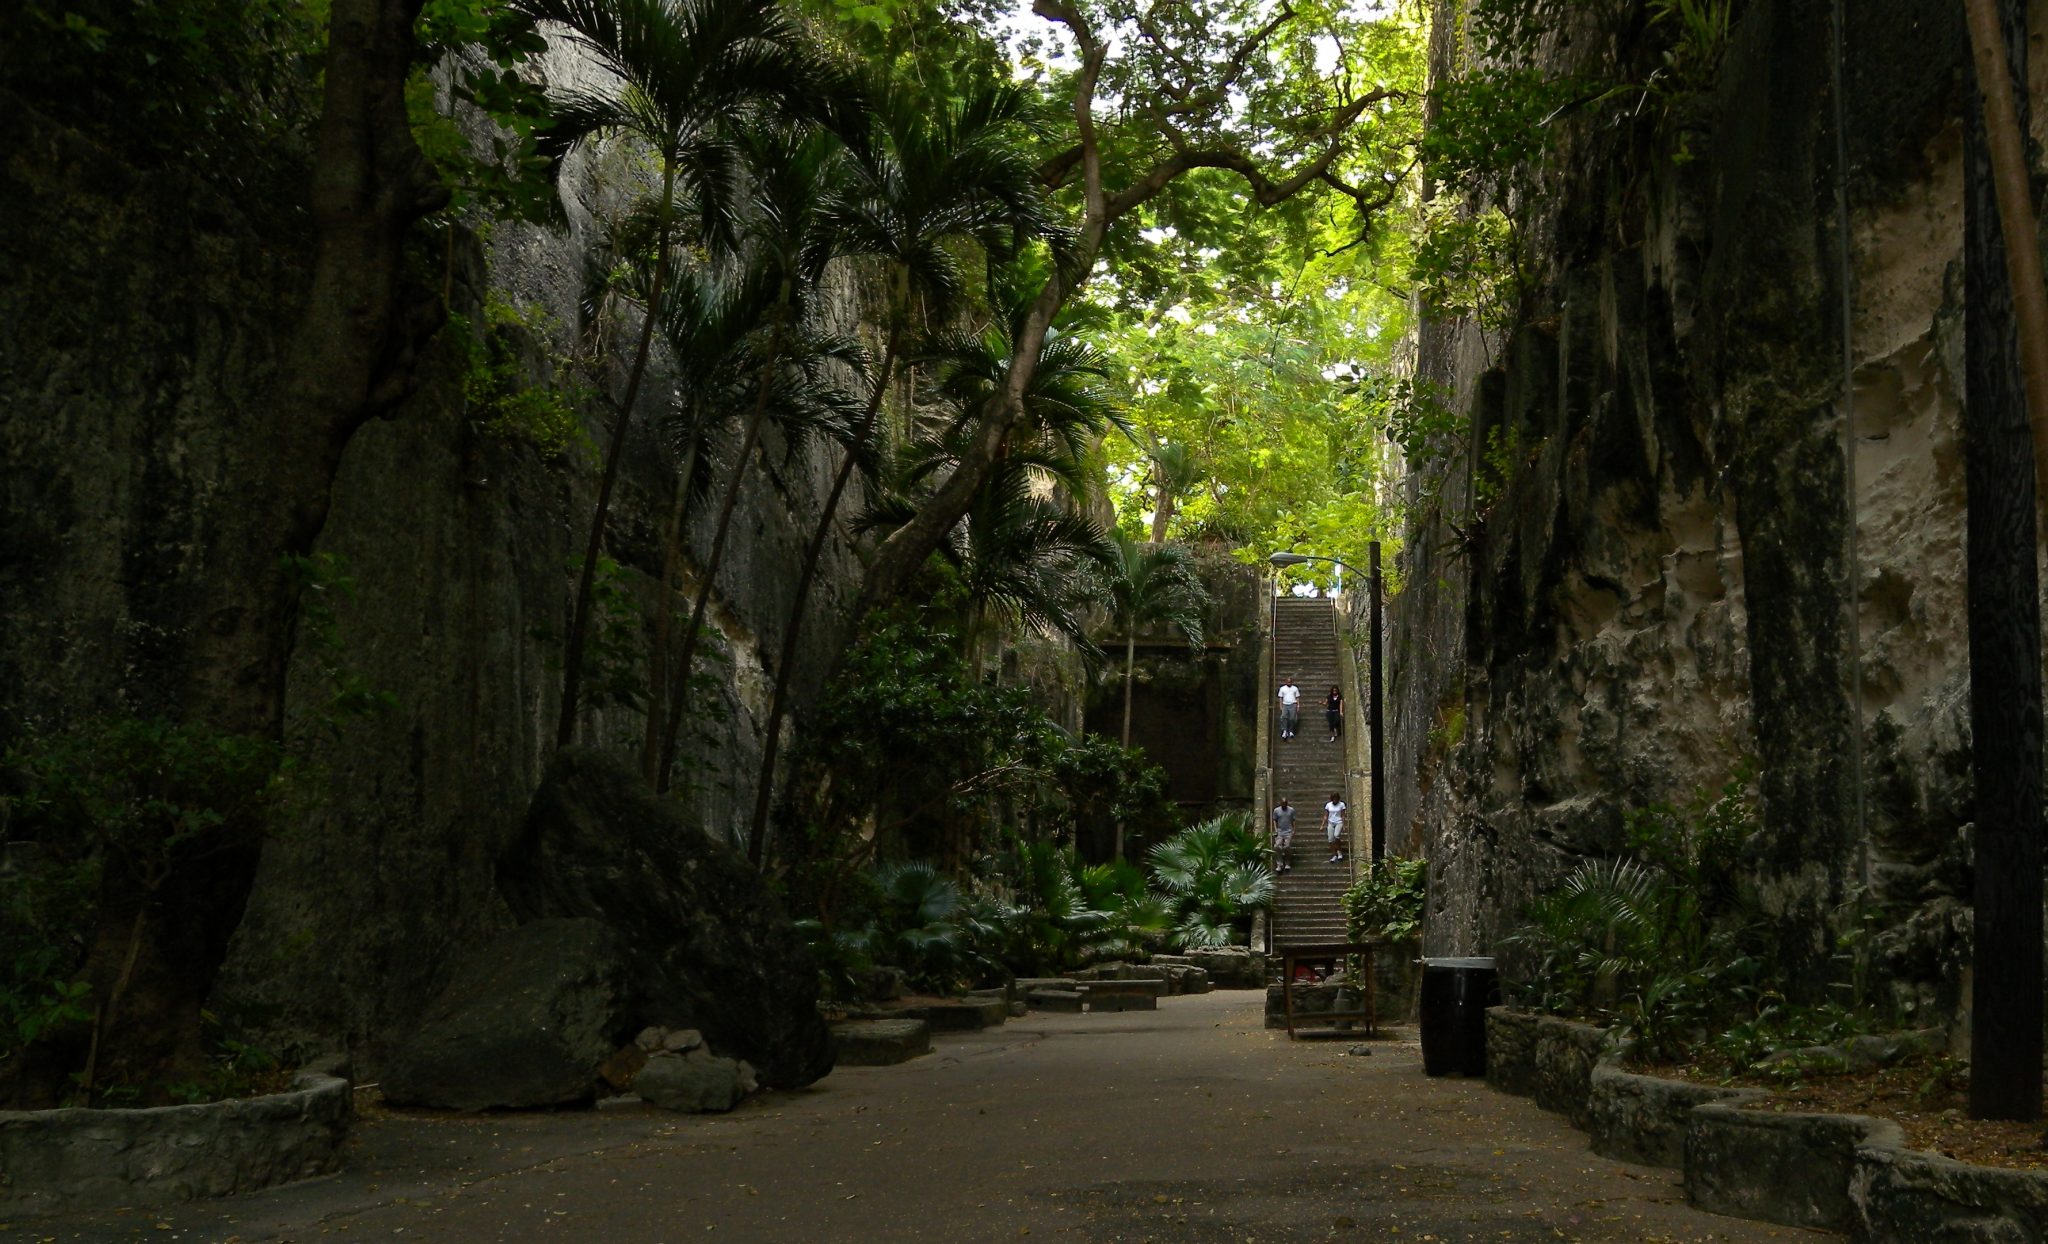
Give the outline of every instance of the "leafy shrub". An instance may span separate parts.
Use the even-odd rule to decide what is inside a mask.
[[[148,904],[181,870],[222,851],[253,845],[270,824],[291,772],[279,745],[269,740],[156,719],[115,718],[95,721],[68,732],[23,737],[0,757],[8,781],[0,793],[0,845],[7,847],[8,872],[0,885],[0,1056],[117,1010],[119,986],[102,998],[80,977],[105,897]]]
[[[1703,794],[1683,809],[1661,804],[1632,812],[1624,823],[1633,858],[1590,860],[1581,864],[1528,909],[1529,925],[1506,940],[1519,963],[1506,982],[1510,996],[1524,1006],[1618,1023],[1635,1041],[1639,1059],[1682,1059],[1776,987],[1773,970],[1759,952],[1761,921],[1753,897],[1742,881],[1741,860],[1757,826],[1742,771],[1711,798]]]
[[[1192,826],[1153,848],[1147,857],[1156,884],[1174,908],[1174,943],[1187,948],[1212,947],[1248,943],[1252,914],[1271,905],[1275,881],[1265,862],[1266,847],[1246,816],[1236,814],[1217,817]]]
[[[1408,859],[1388,856],[1363,870],[1343,898],[1348,934],[1354,940],[1403,941],[1419,936],[1426,905],[1427,861],[1420,859]]]

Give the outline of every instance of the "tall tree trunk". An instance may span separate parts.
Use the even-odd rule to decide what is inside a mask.
[[[1967,590],[1976,847],[1970,1093],[1972,1115],[1981,1118],[2036,1119],[2042,1104],[2042,683],[2036,554],[2035,479],[2019,364],[2020,349],[1983,112],[1973,107],[1965,109],[1965,265]],[[2012,0],[1997,3],[2013,82],[2025,82],[2023,8]],[[2024,100],[2017,123],[2025,130]]]
[[[774,767],[779,755],[780,728],[788,709],[788,696],[809,596],[825,544],[831,532],[840,500],[862,450],[871,439],[900,345],[902,315],[894,313],[873,392],[854,441],[838,471],[806,550],[794,600],[788,617],[773,687],[749,840],[749,858],[758,867],[764,860],[768,818],[773,794]]]
[[[658,320],[667,274],[671,237],[675,169],[672,161],[664,161],[661,202],[657,209],[656,265],[636,354],[618,410],[614,431],[607,452],[578,583],[564,654],[564,683],[556,736],[557,747],[567,746],[574,738],[581,691],[583,656],[586,649],[596,570],[612,497],[631,420],[651,351],[653,331]]]
[[[315,129],[308,207],[313,239],[310,281],[265,417],[245,431],[206,514],[205,561],[183,695],[190,719],[229,732],[276,740],[283,732],[285,686],[298,599],[285,559],[312,551],[330,511],[333,484],[351,437],[370,419],[389,413],[411,393],[417,351],[446,316],[429,275],[409,272],[404,245],[413,224],[445,203],[448,194],[412,139],[403,91],[416,54],[413,30],[420,0],[334,0],[330,16],[321,116]],[[101,880],[101,920],[80,975],[94,984],[96,1004],[105,1007],[116,982],[125,982],[99,1041],[98,1065],[150,1079],[199,1058],[200,1013],[253,885],[259,848],[251,846],[173,856],[167,875],[145,879],[112,865]]]
[[[680,570],[683,524],[698,457],[699,434],[693,417],[677,490],[664,534],[663,572],[658,599],[655,639],[650,649],[649,698],[642,744],[642,777],[651,785],[656,785],[662,746],[665,697],[669,689],[670,639],[673,626],[676,583]]]
[[[1158,486],[1158,495],[1151,530],[1151,541],[1155,544],[1166,544],[1169,525],[1175,512],[1175,499],[1164,480]]]
[[[662,729],[660,755],[652,777],[657,793],[668,791],[694,657],[708,603],[720,567],[733,513],[765,420],[792,292],[790,280],[785,279],[762,373],[759,390],[729,476],[707,561],[701,573],[700,581],[672,677],[669,706]]]
[[[1131,745],[1131,733],[1135,651],[1135,625],[1127,627],[1126,646],[1126,658],[1124,676],[1121,745],[1128,750]],[[1125,855],[1125,824],[1120,816],[1116,825],[1114,845],[1114,858],[1121,861]]]
[[[1126,645],[1126,659],[1124,675],[1121,745],[1128,749],[1131,745],[1132,702],[1133,696],[1135,640],[1134,634],[1127,632]]]

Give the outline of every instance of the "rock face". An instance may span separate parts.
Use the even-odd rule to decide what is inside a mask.
[[[733,849],[698,832],[676,808],[653,797],[632,767],[593,749],[571,748],[557,754],[534,799],[522,832],[500,864],[500,882],[511,907],[524,918],[583,917],[602,921],[618,933],[630,968],[640,1014],[626,1036],[644,1024],[699,1029],[714,1050],[752,1062],[765,1084],[782,1089],[806,1085],[832,1067],[831,1033],[816,1009],[816,973],[804,944],[757,872]],[[610,1056],[616,1040],[597,1056]]]
[[[354,589],[333,613],[340,662],[368,688],[396,693],[398,706],[374,719],[327,724],[330,657],[301,643],[286,693],[288,743],[325,784],[287,831],[268,842],[213,1005],[226,1014],[267,1017],[273,1039],[357,1050],[374,1078],[378,1049],[414,1026],[464,955],[514,925],[493,874],[549,756],[574,577],[566,568],[588,529],[597,471],[586,453],[549,454],[517,431],[494,427],[465,401],[465,352],[446,332],[423,354],[415,396],[358,431],[341,454],[329,515],[312,553],[339,555]],[[235,497],[234,450],[271,434],[284,335],[299,316],[307,263],[299,202],[223,191],[190,167],[135,167],[9,97],[19,130],[0,167],[0,474],[0,740],[104,713],[177,716],[192,637],[205,627],[204,571],[218,559],[217,509]],[[771,442],[772,480],[744,491],[712,602],[708,710],[684,735],[690,821],[727,838],[750,812],[766,693],[760,653],[778,651],[799,555],[837,459],[828,447],[790,455]],[[576,324],[583,250],[640,171],[625,156],[575,158],[562,177],[566,233],[504,224],[485,248],[465,238],[452,249],[452,311],[482,325],[487,300],[520,310],[518,353],[540,375]],[[643,600],[661,571],[660,535],[674,478],[654,424],[674,383],[657,353],[629,438],[605,552],[620,565],[619,587]],[[859,566],[836,538],[821,568],[797,681],[800,702],[815,685]],[[612,699],[590,705],[585,737],[616,741],[638,736],[639,712]],[[716,521],[714,505],[691,512],[684,587],[689,590]],[[849,273],[832,274],[830,299],[850,323],[858,302]],[[550,81],[577,81],[573,53],[550,53]],[[594,402],[586,433],[603,442],[613,416]],[[298,195],[306,177],[281,174]]]
[[[632,1027],[634,1013],[618,938],[606,925],[591,919],[545,919],[517,928],[476,952],[459,969],[422,1024],[388,1059],[382,1082],[386,1098],[398,1104],[469,1110],[558,1106],[587,1102],[595,1096],[600,1072]]]
[[[1414,494],[1387,631],[1390,843],[1431,859],[1428,954],[1512,953],[1498,938],[1579,860],[1622,851],[1624,811],[1718,787],[1745,757],[1756,758],[1761,830],[1747,861],[1797,991],[1823,990],[1853,890],[1867,867],[1878,927],[1874,970],[1906,1013],[1953,1015],[1967,942],[1968,721],[1963,614],[1960,333],[1958,84],[1968,76],[1956,22],[1935,0],[1873,0],[1853,6],[1847,64],[1852,376],[1844,379],[1828,26],[1809,5],[1775,0],[1743,6],[1715,75],[1654,137],[1592,126],[1565,139],[1530,234],[1543,280],[1524,325],[1503,339],[1466,322],[1430,321],[1420,330],[1418,368],[1471,424],[1435,495]],[[1572,39],[1559,60],[1606,55],[1602,37]],[[1866,774],[1861,821],[1849,761],[1860,741]],[[1852,522],[1860,544],[1852,582],[1848,539]]]

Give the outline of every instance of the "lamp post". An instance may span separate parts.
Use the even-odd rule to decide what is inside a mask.
[[[1382,673],[1382,605],[1381,546],[1378,540],[1370,543],[1370,572],[1365,576],[1369,585],[1369,628],[1370,632],[1368,720],[1370,788],[1371,858],[1375,863],[1383,857],[1386,842],[1381,695]],[[1282,568],[1314,562],[1326,562],[1357,573],[1357,569],[1336,558],[1287,552],[1273,552],[1266,558],[1271,566]]]

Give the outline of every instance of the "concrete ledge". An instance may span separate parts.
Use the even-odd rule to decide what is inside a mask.
[[[1159,999],[1154,994],[1128,991],[1108,991],[1083,994],[1089,1013],[1107,1013],[1129,1011],[1157,1011]]]
[[[932,1031],[974,1031],[1003,1024],[1009,1016],[1009,1005],[1001,997],[967,999],[896,1008],[890,1014],[895,1018],[924,1020]]]
[[[1928,1241],[1980,1244],[2023,1244],[2048,1238],[2048,1173],[1975,1166],[1936,1155],[1872,1144],[1858,1148],[1847,1194],[1855,1212],[1855,1237],[1871,1244],[1923,1244]]]
[[[1688,1201],[1708,1211],[1785,1225],[1847,1231],[1855,1218],[1848,1188],[1859,1148],[1869,1143],[1893,1150],[1903,1147],[1903,1134],[1895,1123],[1853,1115],[1781,1113],[1712,1102],[1692,1109],[1685,1136],[1684,1169]]]
[[[1591,1072],[1588,1111],[1593,1151],[1618,1160],[1679,1170],[1685,1169],[1685,1142],[1693,1108],[1707,1102],[1761,1099],[1769,1095],[1759,1090],[1724,1088],[1631,1073],[1603,1062]]]
[[[880,1066],[893,1065],[930,1052],[931,1048],[930,1026],[922,1019],[894,1019],[890,1020],[853,1020],[832,1025],[837,1045],[836,1064],[840,1066]]]
[[[1487,1012],[1488,1081],[1500,1090],[1531,1097],[1592,1133],[1594,1151],[1610,1158],[1680,1169],[1690,1202],[1703,1209],[1746,1219],[1843,1231],[1868,1244],[2034,1244],[2048,1238],[2048,1173],[1981,1167],[1907,1149],[1897,1124],[1864,1116],[1776,1112],[1742,1107],[1771,1098],[1763,1089],[1717,1087],[1636,1074],[1619,1067],[1624,1050],[1607,1042],[1603,1029],[1495,1007]],[[1584,1084],[1577,1109],[1568,1099],[1574,1084]]]
[[[1496,1088],[1518,1095],[1533,1096],[1542,1108],[1567,1115],[1577,1128],[1589,1129],[1592,1119],[1590,1103],[1593,1069],[1609,1046],[1608,1030],[1551,1016],[1532,1015],[1497,1006],[1487,1011],[1487,1081]]]
[[[1054,1012],[1079,1013],[1083,1011],[1083,997],[1078,991],[1070,989],[1033,989],[1027,996],[1027,1003],[1030,1009]]]
[[[1167,995],[1170,984],[1164,979],[1130,978],[1079,980],[1073,983],[1075,989],[1090,997],[1114,994],[1157,998]]]
[[[285,1093],[204,1104],[143,1109],[0,1112],[0,1216],[167,1204],[252,1191],[339,1170],[342,1144],[353,1115],[350,1084],[338,1077],[305,1073]]]

